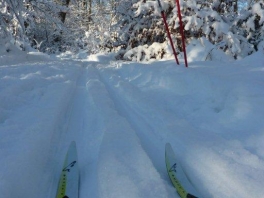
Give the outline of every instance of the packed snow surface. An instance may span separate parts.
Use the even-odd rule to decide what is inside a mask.
[[[80,174],[80,198],[149,198],[170,198],[178,196],[167,175],[164,160],[165,143],[170,142],[177,156],[195,187],[204,198],[235,198],[264,197],[264,124],[263,120],[264,110],[264,53],[260,51],[242,60],[230,62],[216,61],[195,61],[194,56],[188,67],[175,65],[175,60],[141,63],[111,62],[111,57],[102,54],[91,56],[85,60],[74,60],[54,58],[35,53],[27,54],[14,50],[9,53],[2,51],[0,57],[0,184],[1,198],[51,198],[55,196],[60,173],[69,144],[74,140],[77,144]]]

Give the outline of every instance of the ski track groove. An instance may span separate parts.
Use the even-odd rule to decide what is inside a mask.
[[[63,109],[60,117],[59,115],[59,120],[54,131],[56,131],[51,138],[52,145],[56,145],[56,147],[52,148],[50,153],[55,153],[52,157],[52,161],[54,161],[56,165],[57,166],[53,166],[53,170],[52,172],[56,173],[60,172],[63,165],[64,159],[69,145],[72,140],[69,136],[70,132],[69,134],[70,121],[72,117],[76,98],[77,89],[80,84],[80,80],[83,76],[83,75],[80,70],[80,73],[76,79],[78,79],[77,80],[73,89],[68,95],[71,97],[68,102],[67,108],[64,111]],[[55,197],[57,189],[57,187],[60,175],[59,174],[55,174],[54,178],[52,178],[52,183],[51,181],[49,185],[50,187],[49,197]]]
[[[56,165],[53,169],[54,173],[60,172],[69,144],[74,140],[77,144],[77,153],[79,162],[80,176],[80,197],[86,197],[87,194],[91,194],[98,198],[97,179],[97,172],[98,158],[103,135],[103,118],[97,113],[98,107],[94,103],[93,95],[87,86],[87,82],[93,77],[89,73],[88,69],[91,65],[86,66],[83,64],[72,92],[68,94],[71,98],[68,103],[67,109],[62,111],[66,114],[60,116],[59,120],[54,133],[52,140],[57,148],[53,148],[51,153],[55,153],[52,158]],[[50,187],[49,197],[54,197],[57,190],[57,185],[59,178],[59,174],[54,174],[56,175],[50,183]]]
[[[99,72],[100,78],[106,87],[110,97],[111,97],[115,104],[117,112],[123,117],[125,118],[136,133],[135,133],[140,140],[144,148],[145,148],[145,145],[143,139],[148,138],[146,137],[142,137],[145,136],[144,131],[141,130],[139,125],[137,128],[138,121],[139,121],[141,126],[144,125],[144,128],[147,128],[149,132],[150,131],[154,131],[153,127],[149,124],[146,118],[138,110],[134,109],[129,106],[127,101],[113,88],[116,85],[112,85],[105,79],[110,79],[110,78],[103,75],[102,72]],[[119,85],[123,83],[128,84],[122,79],[118,78],[119,82],[118,83]],[[133,88],[131,85],[130,89],[137,90],[135,91],[139,92],[138,87],[137,89],[134,85]],[[150,158],[151,160],[151,154],[149,154],[148,149],[145,149],[146,152]],[[110,77],[113,78],[113,75]],[[136,119],[136,121],[134,120],[132,119]],[[130,90],[126,91],[129,92],[129,91]],[[127,113],[130,112],[132,113]],[[141,135],[139,134],[142,133]]]
[[[111,75],[104,71],[110,69],[100,65],[95,67],[99,76],[100,80],[106,88],[110,98],[114,102],[115,108],[119,115],[121,116],[128,122],[134,133],[140,142],[143,149],[146,154],[151,161],[153,166],[159,174],[161,179],[166,183],[167,192],[171,195],[169,196],[178,197],[177,193],[176,193],[174,188],[169,188],[171,183],[166,171],[165,163],[164,148],[165,143],[165,138],[156,132],[160,130],[165,130],[163,125],[159,126],[159,129],[155,129],[150,123],[153,123],[153,121],[148,120],[149,118],[145,116],[144,110],[140,112],[140,107],[134,109],[129,105],[129,101],[121,94],[117,92],[119,89],[126,90],[125,94],[130,97],[131,95],[130,91],[135,92],[140,92],[139,88],[134,85],[126,80],[121,78],[118,73],[114,73],[111,68]],[[146,110],[155,109],[155,107],[148,104],[144,99],[140,98],[139,99],[131,98],[132,100],[136,100],[141,104],[149,108]],[[156,139],[149,140],[148,133],[155,133]],[[157,120],[162,122],[162,118],[156,118]],[[154,160],[155,158],[157,159],[157,154],[161,160]],[[150,145],[149,141],[153,142]],[[156,116],[160,114],[155,113]],[[135,94],[136,96],[141,94]],[[131,104],[136,104],[135,102]]]
[[[93,67],[93,64],[88,64],[83,68],[83,72],[78,82],[77,89],[73,103],[74,108],[70,116],[70,122],[68,128],[68,142],[74,139],[77,143],[77,149],[79,162],[80,176],[80,188],[81,189],[79,196],[82,197],[86,197],[88,193],[98,198],[98,191],[97,170],[99,154],[102,141],[104,134],[104,125],[102,116],[98,112],[98,106],[96,103],[96,98],[94,98],[93,87],[89,89],[89,85],[90,80],[94,78],[92,73],[90,75],[90,68]]]

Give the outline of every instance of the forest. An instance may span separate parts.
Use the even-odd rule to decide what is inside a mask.
[[[75,53],[82,51],[88,54],[94,54],[100,52],[110,52],[115,53],[116,59],[128,60],[145,61],[152,59],[162,59],[172,54],[161,16],[157,0],[18,0],[1,0],[0,5],[0,37],[6,47],[6,51],[10,50],[10,45],[15,45],[22,50],[27,50],[33,48],[41,52],[51,54],[55,54],[69,51]],[[220,50],[233,59],[238,59],[243,58],[259,50],[263,50],[264,46],[264,4],[262,0],[180,0],[180,6],[184,29],[185,41],[187,46],[195,41],[200,43],[209,42],[212,46],[206,57],[210,60],[210,53],[214,50]],[[171,0],[161,0],[162,6],[165,12],[168,24],[177,53],[182,52],[182,47],[176,3]]]

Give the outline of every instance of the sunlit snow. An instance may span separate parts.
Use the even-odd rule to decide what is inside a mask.
[[[142,63],[114,61],[112,56],[103,54],[95,55],[81,59],[69,60],[70,54],[60,57],[53,57],[37,53],[24,53],[13,48],[8,53],[1,49],[0,62],[0,190],[2,198],[40,198],[55,197],[60,172],[67,149],[72,140],[76,140],[78,153],[80,174],[80,198],[92,197],[105,198],[113,197],[117,198],[178,197],[166,173],[164,158],[165,143],[169,141],[193,184],[204,198],[237,198],[262,197],[264,193],[264,124],[263,120],[264,110],[264,54],[261,50],[246,58],[238,61],[231,61],[211,46],[195,42],[188,46],[189,68],[184,67],[182,57],[179,55],[181,66],[176,66],[174,59]]]

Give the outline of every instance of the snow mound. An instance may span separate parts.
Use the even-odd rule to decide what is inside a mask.
[[[203,37],[203,38],[195,40],[192,40],[190,44],[186,47],[187,57],[189,62],[200,61],[215,60],[219,61],[223,61],[232,60],[231,58],[226,55],[223,51],[217,49],[217,47],[209,42],[206,38]]]
[[[52,60],[52,59],[49,55],[39,52],[27,52],[17,48],[16,46],[9,43],[0,47],[0,66],[2,65],[6,65],[17,64],[22,62],[43,61]]]

